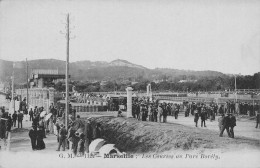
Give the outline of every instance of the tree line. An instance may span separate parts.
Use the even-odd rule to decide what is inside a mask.
[[[153,91],[177,91],[186,92],[209,91],[214,91],[235,90],[235,76],[219,76],[217,77],[204,77],[199,79],[195,81],[189,81],[181,83],[179,80],[170,80],[166,78],[158,82],[151,81],[144,78],[140,78],[140,81],[133,83],[128,80],[126,82],[108,81],[104,83],[100,82],[78,81],[70,81],[70,90],[74,89],[79,92],[97,92],[120,91],[125,91],[126,86],[131,86],[136,91],[146,91],[146,86],[150,83]],[[236,81],[237,89],[260,89],[260,72],[250,75],[242,76],[243,75],[236,76]],[[65,82],[59,82],[55,84],[54,88],[60,91],[65,91]],[[182,78],[177,78],[180,79]]]

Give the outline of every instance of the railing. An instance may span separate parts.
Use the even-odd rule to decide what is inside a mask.
[[[73,109],[77,112],[94,112],[105,111],[107,110],[107,106],[99,106],[93,105],[95,106],[89,105],[73,105],[72,103],[72,109]]]
[[[260,92],[260,89],[237,89],[237,92]]]
[[[160,96],[155,96],[156,99],[162,100],[177,101],[181,102],[185,101],[192,102],[203,102],[207,103],[214,102],[221,104],[222,104],[228,101],[236,101],[236,99],[235,98],[210,98],[202,97],[204,98],[200,97],[176,97]],[[259,104],[260,103],[260,99],[240,99],[242,98],[238,99],[237,100],[240,102],[257,103]]]

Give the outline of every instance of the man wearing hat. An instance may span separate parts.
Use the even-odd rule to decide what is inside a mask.
[[[59,141],[59,145],[57,150],[55,151],[60,151],[60,147],[62,146],[64,152],[65,150],[65,142],[67,135],[67,131],[64,125],[65,124],[61,124],[60,126]]]
[[[223,134],[225,130],[226,130],[229,137],[231,137],[230,131],[229,130],[230,124],[231,120],[230,122],[230,117],[231,113],[228,113],[228,115],[224,117],[223,122],[222,129],[219,136],[222,137],[223,137]]]

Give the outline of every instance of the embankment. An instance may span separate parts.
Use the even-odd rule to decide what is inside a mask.
[[[235,150],[234,149],[238,150],[242,148],[249,148],[260,149],[260,140],[253,139],[249,139],[244,137],[237,137],[234,139],[228,138],[226,134],[224,137],[219,137],[218,132],[213,131],[202,128],[195,128],[173,123],[162,123],[150,122],[138,121],[132,118],[122,118],[110,117],[106,117],[96,117],[91,119],[91,123],[94,125],[100,123],[103,130],[102,136],[110,143],[114,143],[122,151],[133,153],[139,153],[154,152],[158,153],[170,151],[175,150],[182,150],[205,149],[220,149],[223,151]]]

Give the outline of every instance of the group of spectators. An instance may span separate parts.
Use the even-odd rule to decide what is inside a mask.
[[[39,107],[39,109],[36,105],[33,111],[31,108],[29,112],[30,116],[30,121],[32,121],[32,128],[29,132],[29,136],[31,139],[32,149],[35,150],[41,150],[46,148],[46,146],[43,139],[48,137],[46,137],[46,135],[51,134],[53,134],[57,136],[58,143],[60,138],[59,134],[60,132],[64,133],[63,129],[64,125],[59,124],[64,123],[65,117],[64,109],[63,107],[59,107],[59,108],[53,105],[53,102],[49,108],[49,113],[45,112],[43,107]],[[69,117],[71,118],[72,116],[72,110],[70,109]]]
[[[167,122],[167,116],[170,115],[175,116],[175,119],[177,119],[180,111],[180,104],[175,103],[165,103],[151,102],[151,103],[144,101],[140,101],[142,102],[134,102],[132,105],[132,113],[133,117],[143,121],[162,122]]]
[[[71,150],[75,157],[76,156],[83,156],[85,152],[86,153],[89,153],[89,146],[91,142],[95,139],[103,137],[102,136],[102,132],[103,132],[100,124],[99,123],[95,124],[91,123],[91,121],[89,117],[86,121],[81,119],[79,115],[78,114],[76,118],[72,117],[70,114],[68,123],[68,127],[67,130],[63,122],[59,123],[57,123],[56,126],[58,134],[57,135],[58,147],[56,151],[60,151],[62,146],[62,151],[69,150]]]
[[[57,136],[57,151],[69,149],[72,151],[75,156],[82,156],[85,152],[88,153],[89,151],[89,146],[92,141],[97,138],[101,138],[102,130],[100,124],[92,125],[90,119],[86,121],[82,120],[78,114],[77,117],[71,108],[70,109],[67,122],[69,127],[65,128],[65,117],[64,108],[62,107],[57,108],[52,104],[49,108],[49,113],[42,113],[44,112],[41,107],[39,110],[36,106],[33,113],[32,128],[29,132],[29,135],[31,139],[32,149],[35,150],[40,150],[45,148],[45,144],[43,140],[48,134],[53,134]]]
[[[217,115],[219,115],[218,122],[220,132],[220,136],[223,136],[223,132],[226,130],[229,137],[234,138],[234,128],[236,125],[236,115],[241,114],[246,114],[250,116],[256,116],[256,128],[258,128],[260,120],[259,105],[255,103],[251,104],[246,102],[241,102],[237,103],[230,101],[228,101],[223,104],[217,104],[213,102],[207,104],[202,102],[197,103],[193,102],[184,102],[180,104],[174,103],[165,103],[167,102],[160,103],[157,101],[151,102],[144,100],[140,100],[138,101],[134,101],[132,105],[132,116],[137,119],[142,121],[161,122],[167,122],[167,116],[174,116],[175,119],[178,119],[179,112],[182,111],[184,112],[184,116],[187,117],[191,115],[194,116],[195,127],[198,127],[198,122],[200,118],[201,123],[201,127],[206,127],[206,120],[214,121]],[[121,112],[119,108],[119,115],[121,115]]]
[[[11,113],[10,113],[5,110],[5,107],[1,107],[0,110],[0,137],[5,143],[6,141],[6,140],[10,134],[12,126],[13,127],[19,126],[18,127],[18,128],[22,128],[22,122],[24,118],[24,116],[23,111],[18,110],[18,113],[16,110],[11,116]]]

